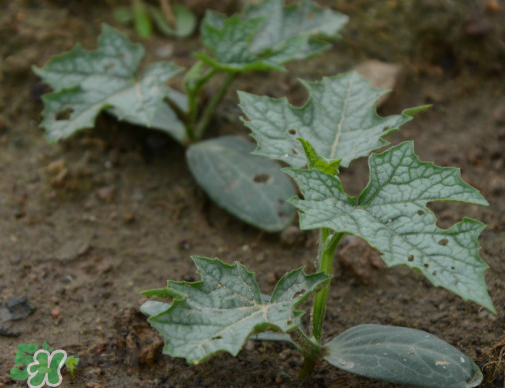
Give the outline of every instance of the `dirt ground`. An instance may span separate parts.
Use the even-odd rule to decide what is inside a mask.
[[[42,108],[41,95],[48,91],[31,70],[32,65],[43,66],[50,57],[69,50],[77,41],[94,50],[102,22],[114,25],[111,14],[112,1],[0,0],[0,305],[0,368],[0,387],[25,386],[9,377],[18,343],[38,343],[87,357],[88,365],[80,368],[73,384],[66,370],[62,386],[91,387],[394,387],[390,385],[354,376],[321,362],[312,377],[303,383],[296,378],[302,359],[286,345],[250,341],[236,359],[224,353],[194,367],[162,354],[160,338],[137,310],[145,300],[140,291],[164,286],[167,279],[196,281],[190,255],[217,256],[228,263],[238,260],[255,272],[262,292],[270,294],[277,279],[288,270],[304,265],[312,272],[316,249],[316,234],[291,228],[287,234],[266,234],[233,218],[210,201],[194,181],[186,165],[183,147],[160,133],[120,123],[102,114],[95,127],[54,146],[46,143],[39,125]],[[274,96],[288,96],[293,103],[302,103],[306,96],[296,78],[315,80],[342,72],[370,58],[402,64],[404,73],[391,98],[380,108],[381,115],[396,114],[405,108],[429,103],[434,105],[390,138],[393,143],[414,138],[416,154],[439,165],[460,167],[465,180],[481,190],[490,207],[443,203],[432,206],[444,228],[465,216],[478,219],[489,225],[480,238],[482,258],[490,265],[486,278],[497,316],[440,288],[436,288],[408,268],[381,268],[369,248],[347,249],[340,261],[348,264],[350,256],[357,264],[337,265],[330,295],[325,330],[327,339],[356,324],[373,323],[405,326],[429,331],[462,350],[476,361],[485,373],[484,387],[505,387],[504,378],[505,317],[505,159],[505,3],[497,0],[468,1],[398,0],[338,0],[325,3],[351,16],[342,41],[335,42],[331,51],[312,60],[290,64],[287,74],[266,73],[240,77],[216,114],[208,136],[248,132],[238,119],[236,89]],[[177,42],[158,36],[142,42],[146,50],[146,64],[163,59],[188,67],[194,60],[190,52],[200,47],[197,38]],[[360,160],[342,172],[345,187],[357,194],[368,180],[366,161]],[[137,347],[140,353],[140,365],[119,365],[118,351]],[[232,9],[234,2],[187,1],[201,13],[203,7]],[[10,307],[19,320],[5,321],[5,310]],[[122,28],[134,40],[139,41],[132,29]]]

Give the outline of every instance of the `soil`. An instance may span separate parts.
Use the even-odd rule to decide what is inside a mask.
[[[322,362],[312,377],[302,382],[296,379],[302,360],[288,345],[250,341],[236,358],[224,353],[193,367],[161,353],[162,341],[137,310],[145,300],[140,291],[164,286],[166,280],[197,280],[189,255],[216,256],[227,262],[240,261],[256,273],[262,293],[270,293],[277,279],[290,269],[304,265],[312,272],[317,244],[315,232],[300,231],[293,226],[284,234],[266,234],[237,220],[211,202],[194,181],[186,165],[183,147],[160,133],[121,123],[101,114],[94,129],[83,131],[60,144],[48,145],[39,126],[42,108],[41,95],[48,91],[31,70],[32,65],[43,66],[50,57],[69,50],[77,41],[94,50],[102,22],[114,25],[110,9],[120,1],[96,2],[33,0],[1,0],[0,5],[0,286],[3,320],[0,336],[0,387],[25,386],[9,377],[18,343],[37,343],[87,356],[88,363],[79,367],[75,387],[374,387],[395,386],[350,375]],[[324,333],[329,338],[356,324],[371,323],[405,326],[429,331],[462,350],[482,367],[485,377],[484,387],[504,387],[505,305],[505,167],[505,4],[500,0],[464,1],[337,0],[326,3],[351,16],[351,21],[331,50],[315,59],[289,64],[287,73],[264,73],[240,77],[219,108],[208,135],[248,133],[238,118],[236,88],[273,96],[288,96],[293,103],[302,103],[307,96],[296,78],[315,80],[342,72],[370,58],[402,64],[403,74],[392,96],[380,109],[381,115],[396,114],[405,108],[429,103],[434,106],[389,138],[394,143],[415,138],[416,154],[439,165],[460,167],[465,180],[481,190],[490,207],[443,203],[432,205],[442,227],[448,227],[466,215],[488,224],[480,239],[482,257],[490,267],[485,276],[497,312],[496,317],[478,306],[432,285],[409,268],[385,268],[377,263],[376,254],[352,240],[335,272]],[[163,58],[188,68],[194,62],[191,52],[201,47],[196,38],[178,41],[156,36],[142,42],[146,50],[146,64]],[[366,160],[359,160],[341,174],[345,187],[357,194],[368,180]],[[119,365],[116,355],[121,348],[139,348],[140,366]],[[221,2],[193,1],[189,3],[201,14],[204,7],[224,6]],[[11,307],[16,321],[4,319],[7,306]],[[358,265],[350,265],[348,254],[359,255]],[[65,370],[62,387],[71,385],[70,374]],[[97,362],[106,358],[93,358],[95,352],[108,356],[109,363]],[[132,28],[119,27],[138,42]],[[226,1],[226,11],[238,5]]]

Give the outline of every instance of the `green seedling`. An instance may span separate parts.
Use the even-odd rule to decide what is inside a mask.
[[[196,27],[197,21],[195,14],[182,5],[176,4],[172,6],[168,0],[160,0],[160,7],[154,6],[146,3],[141,0],[131,0],[131,7],[123,6],[113,8],[113,16],[116,22],[123,24],[133,23],[136,31],[139,36],[144,38],[148,38],[152,35],[153,27],[153,23],[160,32],[169,37],[184,38],[190,36],[194,31]]]
[[[79,358],[74,356],[70,356],[65,360],[65,364],[69,370],[71,375],[71,378],[73,381],[75,373],[75,368],[79,363]]]
[[[184,76],[184,93],[169,87],[166,82],[184,70],[172,63],[162,62],[151,64],[142,74],[138,74],[138,68],[145,51],[140,45],[131,43],[125,35],[104,24],[96,52],[88,52],[78,45],[68,53],[52,58],[45,67],[33,69],[54,91],[43,96],[44,108],[42,126],[46,131],[46,138],[50,143],[63,140],[83,129],[93,127],[98,114],[104,110],[121,120],[163,131],[187,148],[187,158],[191,171],[200,185],[216,203],[244,221],[267,231],[280,231],[290,224],[295,214],[295,209],[285,201],[296,192],[293,183],[280,172],[278,163],[250,154],[254,146],[243,138],[226,136],[206,141],[201,140],[217,107],[235,78],[240,74],[253,71],[285,71],[283,64],[290,61],[309,58],[328,49],[332,46],[319,38],[339,38],[338,32],[348,20],[347,16],[331,10],[314,6],[309,0],[302,0],[300,5],[284,6],[281,0],[267,0],[262,3],[248,6],[242,14],[228,18],[215,12],[208,11],[201,24],[201,40],[207,51],[194,54],[198,60]],[[219,87],[205,104],[200,103],[205,85],[214,77],[222,77]]]
[[[298,184],[302,197],[294,196],[289,200],[299,211],[301,229],[319,230],[319,244],[316,273],[307,274],[302,267],[289,272],[279,280],[271,296],[262,295],[254,275],[239,263],[228,265],[216,258],[193,257],[201,280],[197,282],[168,281],[167,287],[143,292],[146,296],[157,299],[148,301],[140,308],[165,339],[164,354],[184,358],[191,364],[196,364],[219,352],[227,352],[235,356],[249,338],[284,341],[298,349],[304,357],[300,375],[304,377],[310,374],[318,362],[323,361],[351,373],[399,384],[438,388],[475,387],[482,381],[482,372],[471,359],[449,344],[426,332],[408,328],[367,324],[350,328],[334,338],[324,338],[323,324],[332,275],[336,248],[344,235],[357,235],[381,252],[383,261],[389,266],[404,265],[421,273],[434,285],[450,290],[465,300],[473,301],[495,313],[484,278],[487,266],[480,257],[478,237],[485,226],[476,220],[465,218],[447,230],[436,227],[436,217],[426,204],[435,201],[455,201],[481,205],[488,205],[480,193],[461,179],[459,170],[422,161],[415,155],[412,142],[404,142],[379,153],[371,152],[388,144],[382,137],[426,107],[408,109],[400,115],[381,118],[375,113],[375,101],[383,94],[354,72],[316,82],[305,82],[309,95],[308,102],[301,108],[293,107],[284,99],[275,99],[239,92],[240,105],[246,116],[245,122],[258,142],[257,153],[272,159],[279,159],[291,166],[283,170]],[[357,198],[346,194],[339,176],[339,168],[347,167],[354,159],[368,155],[370,177],[367,185]],[[313,295],[310,328],[302,324],[301,303]]]

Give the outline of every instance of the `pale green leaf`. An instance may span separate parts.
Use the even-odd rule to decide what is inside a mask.
[[[154,7],[150,8],[150,11],[157,28],[164,34],[169,37],[174,37],[182,38],[190,36],[195,30],[197,23],[196,15],[190,9],[178,4],[173,4],[172,10],[175,21],[175,26],[171,26],[168,22],[163,12],[158,8]]]
[[[280,167],[276,162],[251,154],[254,148],[253,144],[245,139],[233,136],[225,136],[193,144],[189,147],[186,154],[189,168],[196,180],[204,190],[218,205],[245,222],[267,231],[275,232],[283,230],[291,223],[296,210],[286,201],[297,192],[291,180],[281,172]]]
[[[258,4],[250,6],[246,9],[243,15],[237,15],[227,19],[222,15],[209,11],[202,23],[202,39],[204,44],[209,50],[212,56],[202,53],[197,54],[199,58],[213,67],[226,71],[271,70],[284,70],[282,64],[291,60],[307,58],[329,48],[329,44],[313,39],[317,37],[334,38],[339,36],[338,31],[346,24],[348,17],[335,11],[314,6],[311,1],[304,0],[299,6],[284,6],[282,0],[267,0]]]
[[[217,259],[193,257],[202,281],[191,283],[169,281],[167,286],[168,292],[163,295],[177,295],[168,309],[152,317],[148,320],[162,335],[165,339],[164,353],[174,357],[182,357],[192,364],[197,363],[216,353],[226,351],[236,356],[244,344],[251,335],[267,330],[287,333],[299,326],[302,313],[294,309],[312,293],[318,290],[330,277],[322,273],[310,275],[306,275],[301,268],[286,274],[279,281],[269,302],[264,304],[253,273],[248,272],[246,268],[239,263],[228,265]],[[155,312],[159,306],[147,308],[147,312]],[[164,294],[157,290],[154,296]]]
[[[182,144],[186,144],[188,140],[184,123],[179,118],[169,104],[161,104],[156,111],[154,117],[151,119],[150,128],[164,132]],[[177,106],[180,111],[187,111],[187,98],[185,94],[172,89],[170,89],[167,97]],[[125,117],[123,120],[135,125],[141,126],[145,126],[145,123],[133,117]],[[111,114],[120,120],[121,116],[120,112],[116,108],[107,109],[107,113]]]
[[[368,324],[354,327],[344,332],[324,346],[326,355],[325,360],[337,367],[351,373],[379,380],[405,385],[421,386],[431,388],[470,388],[479,385],[482,380],[482,373],[476,364],[468,357],[457,349],[440,339],[426,332],[402,327],[385,326]]]
[[[401,126],[411,120],[413,112],[416,113],[419,109],[406,110],[400,115],[381,117],[376,113],[375,102],[385,91],[371,87],[368,81],[357,73],[353,72],[341,75],[323,78],[322,82],[302,82],[309,92],[309,99],[303,107],[293,107],[285,98],[279,99],[239,92],[240,106],[248,119],[243,121],[250,129],[258,144],[255,154],[282,161],[296,168],[304,167],[307,162],[302,145],[297,141],[298,136],[305,139],[323,156],[329,160],[341,160],[341,165],[347,167],[352,160],[368,155],[372,151],[389,144],[382,138],[395,131]]]
[[[340,179],[316,169],[305,170],[291,169],[284,170],[299,184],[304,200],[295,197],[289,201],[300,210],[300,224],[302,229],[330,228],[335,231],[357,235],[382,252],[382,258],[388,266],[406,265],[423,273],[434,285],[443,287],[466,299],[474,301],[494,312],[494,308],[485,284],[484,273],[488,267],[479,255],[478,236],[485,226],[480,222],[466,218],[448,229],[441,229],[436,226],[436,217],[426,206],[427,202],[448,200],[487,205],[486,201],[476,189],[461,180],[459,169],[439,167],[431,163],[421,162],[414,153],[412,142],[405,142],[380,154],[372,154],[369,159],[370,181],[358,199],[344,195]]]
[[[95,119],[99,112],[108,108],[114,108],[120,119],[130,119],[146,126],[150,126],[162,101],[170,91],[165,83],[182,69],[170,63],[160,62],[149,66],[141,76],[137,76],[137,69],[144,52],[140,45],[131,43],[125,35],[104,24],[98,43],[98,50],[91,52],[85,51],[79,44],[68,53],[53,57],[44,68],[34,68],[34,71],[55,91],[43,96],[44,107],[44,118],[41,124],[46,130],[46,136],[49,141],[56,141],[66,138],[81,129],[93,127]]]
[[[171,305],[171,304],[153,300],[149,300],[145,302],[140,306],[140,312],[149,317],[160,314],[161,313],[169,309]],[[148,295],[144,293],[144,295],[149,296],[151,295]]]

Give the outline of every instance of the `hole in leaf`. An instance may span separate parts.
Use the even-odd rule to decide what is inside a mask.
[[[425,263],[424,266],[425,268],[429,268],[429,264],[427,263]]]
[[[389,128],[389,126],[387,126],[383,128],[383,132],[387,131]]]
[[[57,111],[55,115],[55,119],[58,121],[62,121],[69,120],[71,116],[71,114],[75,111],[71,108],[66,108],[66,109],[59,111]]]
[[[422,210],[418,210],[417,214],[419,215],[423,215],[424,213],[424,211]]]
[[[294,155],[298,155],[298,151],[295,149],[293,149],[291,150]]]
[[[455,267],[453,266],[451,266],[451,270],[455,270]]]
[[[305,287],[304,289],[303,289],[299,291],[294,294],[292,299],[295,299],[303,295],[306,291]]]
[[[270,180],[270,176],[267,174],[258,174],[254,176],[253,180],[257,183],[266,183]]]
[[[435,272],[434,270],[432,273],[433,276],[436,276],[437,274],[436,270]]]
[[[414,256],[413,255],[409,255],[408,257],[408,261],[411,262],[415,261],[414,260]]]
[[[295,134],[296,136],[297,132],[295,129],[291,128],[288,130],[288,132],[289,134],[294,136]]]
[[[279,199],[278,202],[280,205],[284,205],[285,204],[285,200],[281,199]]]
[[[287,217],[288,215],[285,213],[281,211],[279,212],[278,213],[279,218],[280,218],[282,219]]]
[[[214,336],[216,337],[212,337],[211,340],[217,340],[222,339],[222,336]]]
[[[292,321],[291,319],[286,322],[289,326],[290,325],[293,323],[293,319]]]
[[[448,239],[443,239],[439,241],[438,244],[443,246],[447,246],[448,242],[449,242]]]

